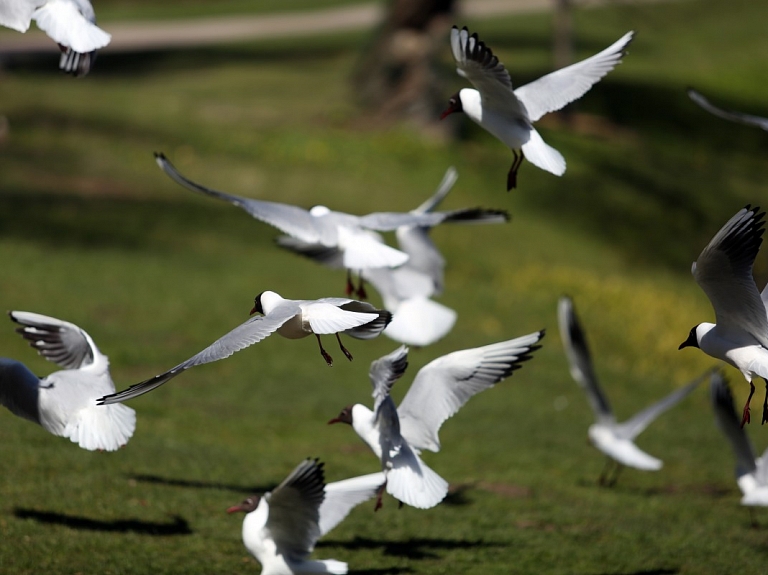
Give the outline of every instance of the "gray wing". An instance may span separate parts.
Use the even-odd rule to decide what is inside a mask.
[[[386,356],[372,362],[369,371],[369,377],[373,387],[374,407],[374,411],[378,412],[381,405],[384,400],[389,397],[391,388],[394,384],[404,373],[408,365],[408,348],[405,346],[401,346]]]
[[[731,218],[718,232],[701,253],[692,268],[694,279],[706,294],[714,308],[718,330],[725,337],[729,337],[735,341],[743,340],[742,332],[747,332],[764,346],[768,348],[768,316],[752,274],[754,261],[761,245],[765,222],[765,212],[759,212],[759,207],[752,208],[748,205]]]
[[[712,114],[721,118],[738,123],[757,127],[762,129],[768,131],[768,118],[761,117],[736,111],[728,110],[718,107],[713,104],[699,92],[689,87],[687,93],[691,100],[692,100],[702,108]]]
[[[42,356],[66,369],[77,369],[93,363],[95,357],[99,352],[86,332],[74,324],[51,317],[31,312],[17,311],[12,311],[8,313],[12,320],[22,326],[16,330]]]
[[[444,219],[444,215],[437,213],[426,213],[420,214],[392,212],[375,212],[358,218],[357,221],[360,226],[369,230],[384,232],[385,231],[393,231],[402,226],[426,226],[431,227],[441,223]]]
[[[662,399],[636,414],[628,420],[616,426],[616,433],[621,437],[632,440],[643,431],[647,428],[648,425],[660,415],[678,403],[687,396],[703,381],[709,377],[715,378],[713,370],[709,370],[688,384],[674,391]]]
[[[329,532],[344,519],[355,506],[374,497],[387,479],[382,471],[375,473],[330,483],[325,486],[325,497],[319,511],[319,524],[321,537]]]
[[[280,306],[268,316],[254,316],[222,337],[200,352],[189,359],[169,370],[152,378],[131,386],[126,390],[100,398],[97,403],[101,405],[107,405],[135,398],[151,391],[167,382],[189,368],[217,361],[228,357],[237,352],[263,340],[274,332],[287,321],[298,313],[299,309],[298,305],[293,304]]]
[[[471,397],[508,377],[526,361],[532,358],[532,353],[541,347],[537,343],[545,334],[540,331],[507,341],[476,348],[454,352],[432,361],[420,370],[398,409],[401,434],[411,446],[418,450],[440,451],[438,432],[443,422],[456,413]]]
[[[515,94],[527,109],[530,121],[534,122],[547,113],[558,110],[569,103],[581,97],[597,82],[619,63],[635,33],[630,31],[612,45],[594,56],[546,75],[515,90]]]
[[[322,218],[317,218],[311,215],[309,211],[292,205],[240,197],[211,189],[196,183],[181,175],[162,153],[155,153],[156,161],[159,166],[169,177],[182,186],[194,191],[229,202],[243,209],[253,217],[305,242],[319,242],[331,245],[336,244],[336,234],[335,227],[327,225]]]
[[[608,425],[616,422],[609,402],[598,382],[593,366],[590,353],[585,334],[575,312],[572,301],[569,297],[561,297],[558,306],[558,317],[561,339],[569,362],[570,372],[573,378],[585,392],[589,403],[597,420]]]
[[[737,477],[757,471],[753,448],[746,434],[741,426],[740,418],[736,412],[731,391],[727,381],[720,371],[715,371],[710,382],[710,393],[716,421],[721,430],[731,445],[736,458],[736,465]]]
[[[295,558],[304,558],[310,553],[321,534],[319,524],[320,508],[325,496],[324,490],[325,486],[323,464],[315,460],[307,459],[298,465],[280,485],[272,491],[268,498],[269,514],[265,527],[269,530],[279,552]]]
[[[278,236],[275,241],[279,246],[292,252],[305,257],[332,268],[343,268],[343,252],[335,246],[327,246],[318,242],[306,242],[290,236]]]
[[[438,206],[451,190],[458,178],[458,174],[456,170],[452,165],[446,171],[443,178],[434,194],[415,209],[410,212],[414,214],[424,214],[432,211]]]

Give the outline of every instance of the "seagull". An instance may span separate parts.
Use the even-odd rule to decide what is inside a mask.
[[[395,382],[402,376],[407,367],[408,347],[402,346],[371,364],[369,375],[373,387],[374,407],[373,411],[360,404],[347,406],[330,423],[349,423],[380,460],[386,479],[379,492],[375,509],[380,508],[384,489],[401,502],[422,509],[430,508],[438,504],[447,494],[448,483],[422,461],[419,455],[422,450],[439,451],[441,446],[437,433],[444,421],[456,413],[471,397],[505,379],[522,366],[540,346],[535,344],[545,335],[542,330],[511,340],[476,348],[454,352],[432,361],[421,369],[399,407],[395,407],[390,391]]]
[[[617,65],[634,35],[632,30],[603,51],[589,58],[546,75],[514,90],[508,71],[488,47],[465,27],[460,30],[455,26],[451,30],[450,42],[459,75],[469,80],[476,89],[463,88],[451,97],[441,119],[455,112],[464,112],[474,121],[512,149],[514,160],[507,177],[507,191],[516,187],[517,172],[524,158],[540,168],[558,176],[565,172],[566,164],[561,154],[545,143],[532,124],[548,113],[558,110],[582,96],[597,82]]]
[[[323,298],[316,300],[289,300],[272,291],[264,291],[256,297],[251,314],[259,313],[214,342],[206,348],[189,359],[167,371],[154,377],[134,385],[123,391],[102,397],[98,400],[100,404],[107,405],[132,399],[153,390],[190,368],[223,359],[264,339],[275,332],[288,339],[298,339],[312,334],[316,336],[322,355],[330,367],[334,361],[323,347],[319,336],[323,334],[335,334],[341,350],[348,359],[352,361],[352,355],[342,344],[338,333],[342,332],[358,339],[371,339],[379,335],[391,320],[391,312],[374,308],[371,304],[345,298]]]
[[[453,328],[457,315],[455,311],[431,299],[443,292],[445,259],[428,235],[433,226],[405,225],[398,227],[395,231],[399,249],[408,255],[408,260],[401,266],[394,268],[372,268],[365,271],[364,279],[373,286],[382,298],[384,307],[393,313],[393,320],[382,333],[398,342],[414,346],[426,346],[442,338]],[[316,243],[306,243],[289,236],[279,236],[276,241],[280,246],[333,268],[343,268],[342,252],[335,248],[328,248]],[[443,223],[464,223],[471,224],[504,223],[511,218],[506,210],[475,208],[464,208],[440,213],[444,215]],[[426,214],[433,211],[451,190],[458,176],[455,168],[449,167],[435,193],[418,207],[409,213],[416,215]]]
[[[714,105],[700,93],[694,89],[690,88],[687,91],[689,97],[703,109],[718,117],[735,122],[757,127],[762,129],[768,131],[768,118],[748,114],[736,111],[727,110]]]
[[[105,47],[111,41],[111,36],[95,25],[95,13],[89,0],[4,0],[0,5],[0,24],[23,33],[27,31],[32,20],[36,20],[37,26],[58,44],[62,52],[59,68],[75,76],[84,76],[89,72],[96,50]]]
[[[558,305],[558,319],[561,337],[569,363],[571,376],[584,391],[597,421],[588,428],[588,436],[593,445],[608,457],[607,463],[599,479],[599,484],[610,486],[615,484],[622,466],[626,466],[648,471],[656,471],[662,467],[663,462],[639,449],[633,441],[653,420],[676,404],[692,392],[706,376],[702,376],[639,412],[623,423],[617,423],[609,402],[599,384],[595,374],[585,334],[579,321],[570,298],[562,296]],[[613,478],[609,480],[608,476],[612,462],[616,465]]]
[[[730,443],[736,457],[736,467],[735,471],[738,485],[743,495],[740,504],[748,506],[768,506],[768,449],[759,459],[755,458],[753,448],[740,423],[734,407],[733,399],[729,385],[721,373],[717,371],[710,383],[711,398],[717,422],[721,430]]]
[[[762,424],[768,421],[768,316],[766,309],[768,298],[768,285],[761,294],[752,275],[753,265],[762,241],[765,212],[760,212],[760,208],[747,205],[730,219],[706,246],[692,266],[692,273],[696,281],[708,297],[715,312],[716,324],[704,322],[691,328],[688,338],[678,348],[697,347],[710,356],[725,361],[739,370],[750,385],[750,393],[743,409],[742,426],[750,421],[750,402],[755,390],[753,377],[762,377],[766,384],[766,396],[763,406]]]
[[[318,539],[334,527],[358,504],[373,497],[384,480],[383,473],[376,473],[329,484],[325,484],[323,464],[315,460],[307,459],[298,465],[278,487],[262,496],[255,495],[247,498],[240,504],[227,509],[227,513],[246,512],[242,529],[242,537],[247,550],[262,564],[262,575],[290,575],[300,573],[320,573],[347,574],[348,564],[335,560],[307,560]]]
[[[385,244],[370,232],[392,231],[403,225],[420,225],[431,226],[439,223],[449,215],[438,213],[416,215],[404,213],[382,212],[359,216],[333,211],[324,206],[315,206],[309,211],[297,206],[236,196],[217,191],[195,183],[181,175],[162,153],[155,153],[156,162],[169,177],[182,186],[194,191],[229,202],[241,208],[256,218],[303,242],[320,245],[326,248],[337,248],[342,255],[342,265],[348,270],[346,295],[351,295],[354,290],[350,275],[351,270],[364,270],[381,267],[396,267],[406,263],[408,255]],[[363,287],[358,289],[358,297],[365,298]]]
[[[98,407],[95,400],[105,393],[114,392],[115,388],[109,372],[109,359],[99,351],[92,339],[86,332],[74,324],[51,317],[31,312],[11,311],[8,316],[21,327],[16,330],[39,354],[64,368],[42,378],[37,377],[23,363],[7,358],[0,358],[0,403],[16,415],[36,423],[54,435],[68,438],[85,450],[114,451],[126,444],[134,433],[136,421],[135,410],[123,405]]]

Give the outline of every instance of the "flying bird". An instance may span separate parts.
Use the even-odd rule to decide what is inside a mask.
[[[541,347],[537,344],[544,335],[542,330],[511,340],[476,348],[454,352],[434,360],[419,370],[409,390],[397,408],[390,395],[391,388],[406,370],[408,349],[404,346],[370,364],[369,376],[373,387],[374,407],[373,411],[360,404],[348,405],[330,423],[348,423],[380,460],[386,479],[379,492],[376,509],[381,506],[384,489],[401,502],[422,509],[430,508],[438,504],[447,494],[448,483],[422,461],[419,455],[422,450],[440,451],[438,432],[444,421],[455,414],[471,397],[508,377],[526,361],[532,358],[532,353]]]
[[[107,405],[132,399],[153,390],[190,368],[223,359],[264,339],[275,332],[288,339],[298,339],[312,334],[316,336],[322,355],[330,367],[333,363],[331,357],[323,347],[320,338],[321,334],[335,334],[341,350],[350,361],[353,355],[341,344],[339,333],[345,333],[358,339],[371,339],[379,335],[391,319],[391,313],[385,310],[379,310],[370,304],[345,298],[324,298],[316,300],[288,300],[271,291],[265,291],[257,296],[251,314],[259,313],[220,338],[203,350],[184,362],[161,374],[132,386],[125,390],[99,399],[100,404]]]
[[[730,121],[760,128],[764,130],[768,131],[768,118],[748,114],[737,111],[728,110],[714,105],[705,97],[695,89],[689,88],[687,91],[689,97],[702,108],[712,114],[719,117]]]
[[[318,539],[334,527],[358,504],[375,496],[384,478],[382,472],[328,484],[325,483],[323,464],[315,460],[308,459],[298,465],[278,487],[262,496],[254,495],[245,499],[241,504],[228,508],[227,513],[246,512],[242,528],[242,537],[247,550],[262,564],[262,575],[291,575],[301,573],[318,573],[347,574],[348,564],[335,560],[308,560]]]
[[[23,33],[27,31],[32,20],[50,37],[58,44],[62,52],[59,66],[62,70],[75,76],[83,76],[88,73],[95,57],[95,51],[107,45],[111,39],[110,35],[95,25],[95,13],[89,0],[4,0],[0,5],[0,24]]]
[[[663,465],[662,461],[644,452],[635,445],[634,440],[651,423],[659,416],[690,394],[706,376],[702,376],[639,412],[623,423],[617,422],[607,397],[598,382],[593,365],[585,334],[576,314],[571,299],[563,296],[558,303],[558,319],[561,338],[569,363],[571,376],[584,391],[595,416],[595,423],[588,428],[588,436],[592,444],[609,458],[599,478],[600,485],[614,485],[622,466],[626,466],[649,471],[659,470]],[[611,465],[615,466],[613,478],[609,479]]]
[[[582,96],[597,82],[619,63],[635,33],[631,31],[603,51],[587,59],[551,73],[514,90],[508,71],[476,33],[470,34],[466,27],[460,29],[455,26],[451,29],[450,44],[459,75],[469,80],[476,89],[464,88],[451,97],[441,119],[455,112],[464,112],[467,116],[500,140],[512,150],[514,159],[507,178],[507,191],[516,187],[517,171],[525,158],[539,168],[559,176],[565,172],[566,162],[558,151],[546,144],[532,125],[544,115],[557,110]]]
[[[753,264],[762,242],[765,212],[760,212],[760,208],[747,205],[730,219],[719,231],[704,249],[692,266],[692,275],[709,299],[715,312],[716,323],[704,322],[692,327],[688,337],[678,348],[696,347],[712,357],[722,360],[739,369],[750,386],[750,393],[742,411],[742,426],[750,421],[750,402],[755,390],[753,377],[762,377],[766,384],[766,395],[763,406],[762,424],[768,421],[768,343],[768,313],[765,306],[768,301],[768,285],[761,294],[752,275]]]
[[[768,449],[760,458],[756,458],[751,444],[741,425],[736,412],[731,391],[727,382],[720,372],[716,372],[710,383],[710,392],[717,423],[724,435],[731,445],[736,459],[736,465],[735,472],[738,485],[743,495],[740,504],[748,506],[768,506]]]
[[[398,342],[415,346],[426,346],[442,338],[453,328],[457,315],[455,311],[430,298],[443,292],[445,259],[429,236],[432,226],[404,225],[398,227],[395,231],[399,249],[408,255],[408,260],[401,266],[394,268],[374,268],[366,270],[360,278],[362,284],[363,278],[374,287],[381,297],[385,308],[393,313],[393,320],[382,333]],[[279,236],[277,240],[278,245],[330,267],[339,268],[343,267],[342,253],[336,248],[328,248],[316,243],[309,244],[288,236]],[[488,224],[508,222],[510,217],[506,210],[478,208],[463,208],[440,213],[445,215],[444,223]],[[455,168],[449,167],[435,194],[409,213],[418,215],[433,212],[452,188],[458,176]]]
[[[354,290],[350,275],[353,270],[358,271],[381,267],[397,267],[408,261],[408,255],[387,245],[370,232],[392,231],[403,225],[415,225],[434,226],[451,214],[432,213],[416,215],[407,213],[380,212],[359,216],[333,211],[324,206],[316,206],[309,210],[287,204],[241,197],[214,190],[195,183],[180,174],[162,153],[155,153],[156,160],[161,169],[174,181],[188,189],[229,202],[243,209],[256,219],[268,224],[302,242],[319,245],[325,248],[336,248],[340,252],[343,266],[348,270],[346,294],[351,295]],[[361,287],[358,291],[358,297],[365,297]]]
[[[109,372],[109,359],[99,351],[92,339],[86,332],[74,324],[41,314],[21,311],[11,311],[8,316],[21,327],[16,330],[39,354],[63,368],[43,378],[36,376],[23,364],[12,359],[0,358],[0,403],[16,415],[36,423],[52,434],[68,438],[85,450],[114,451],[126,444],[134,433],[136,421],[134,409],[121,405],[103,407],[96,404],[97,397],[116,391]]]

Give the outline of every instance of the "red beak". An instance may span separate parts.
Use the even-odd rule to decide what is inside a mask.
[[[329,421],[328,422],[329,425],[341,422],[340,418],[336,417],[337,418],[334,418]]]
[[[254,305],[254,309],[253,307],[251,311],[250,309],[249,315],[252,315],[257,312],[257,310],[255,306]]]
[[[440,116],[440,120],[442,120],[449,115],[455,111],[451,108],[453,107],[449,107],[442,112]]]
[[[240,505],[237,505],[235,506],[230,507],[225,511],[230,514],[232,513],[244,511]]]

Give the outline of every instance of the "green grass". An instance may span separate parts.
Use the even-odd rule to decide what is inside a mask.
[[[516,191],[503,192],[511,153],[464,119],[462,141],[445,143],[424,137],[406,124],[384,129],[354,107],[347,82],[364,35],[127,56],[102,54],[92,75],[80,82],[58,75],[48,59],[12,59],[3,74],[0,108],[10,127],[0,146],[0,300],[3,308],[35,311],[71,320],[89,331],[109,359],[119,389],[172,367],[245,319],[255,294],[270,288],[295,299],[339,295],[344,275],[281,252],[271,243],[277,232],[235,208],[190,194],[166,178],[153,163],[152,151],[164,151],[182,172],[198,181],[233,193],[309,206],[318,203],[356,213],[413,208],[432,192],[448,165],[456,165],[460,178],[445,208],[479,205],[509,209],[514,219],[506,226],[436,228],[432,236],[448,258],[444,303],[460,312],[456,327],[441,343],[412,352],[409,373],[393,392],[400,399],[418,368],[442,354],[547,328],[542,350],[505,383],[475,398],[440,431],[444,449],[424,459],[455,487],[449,501],[431,510],[399,509],[391,498],[376,515],[364,504],[320,544],[315,555],[349,561],[352,571],[372,573],[596,574],[763,572],[767,553],[764,529],[752,530],[733,478],[733,458],[714,423],[706,390],[701,389],[642,434],[638,445],[666,462],[659,473],[625,470],[614,490],[595,486],[604,460],[585,440],[591,414],[582,393],[569,377],[557,331],[555,311],[559,295],[572,294],[589,335],[600,376],[620,420],[714,364],[697,350],[676,351],[692,325],[713,316],[707,300],[689,276],[690,263],[724,222],[746,203],[764,203],[765,133],[712,118],[688,101],[683,88],[692,84],[725,106],[767,116],[768,40],[763,30],[768,8],[759,3],[709,0],[580,10],[575,17],[579,57],[594,53],[631,28],[639,33],[625,62],[578,103],[575,128],[545,119],[540,132],[569,162],[563,179],[524,164]],[[356,360],[326,369],[313,340],[288,341],[275,336],[227,360],[189,371],[166,386],[131,403],[139,415],[136,433],[125,449],[113,454],[88,453],[3,410],[0,414],[0,571],[11,573],[257,573],[240,540],[240,519],[223,512],[250,491],[274,486],[306,455],[326,460],[329,481],[377,470],[375,459],[350,429],[325,425],[346,403],[371,403],[368,364],[396,347],[391,340],[347,341]],[[549,16],[535,15],[472,23],[521,84],[549,70]],[[20,359],[41,375],[55,369],[30,350],[8,323],[0,332],[1,355]],[[445,96],[464,84],[453,72],[445,42]],[[753,423],[748,430],[758,450],[765,448],[764,429]],[[746,384],[729,368],[738,403],[746,397]],[[768,274],[765,257],[760,256],[756,272],[761,286]],[[759,523],[768,525],[768,513],[757,509]]]

